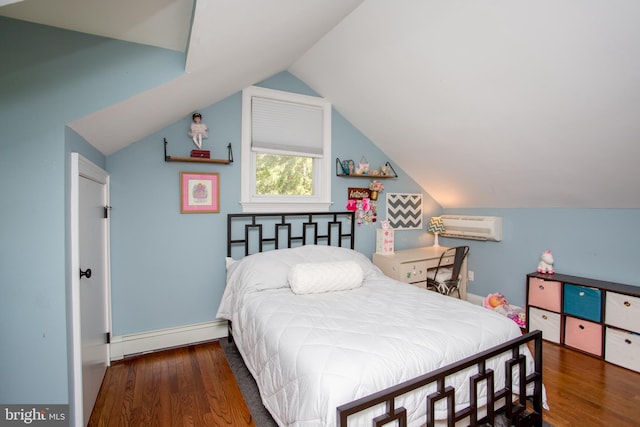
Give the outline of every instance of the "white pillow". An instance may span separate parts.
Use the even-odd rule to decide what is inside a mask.
[[[382,275],[379,269],[364,255],[349,248],[319,245],[305,245],[299,247],[266,251],[247,256],[232,265],[228,271],[227,280],[229,280],[231,272],[239,276],[243,285],[257,291],[290,287],[288,275],[292,267],[300,263],[316,263],[348,261],[354,262],[359,265],[365,277],[371,277],[375,275]]]
[[[227,269],[228,269],[234,264],[239,262],[231,257],[225,257],[225,264]]]
[[[297,264],[291,267],[288,276],[288,281],[292,291],[296,294],[304,294],[319,293],[352,289],[362,286],[364,276],[362,268],[357,262],[351,261],[336,261],[332,262],[304,263]]]

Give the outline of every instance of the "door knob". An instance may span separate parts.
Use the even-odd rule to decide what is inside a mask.
[[[84,271],[83,272],[80,268],[80,278],[82,279],[83,277],[90,278],[91,278],[92,272],[90,268]]]

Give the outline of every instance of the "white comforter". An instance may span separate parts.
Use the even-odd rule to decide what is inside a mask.
[[[335,426],[337,406],[418,376],[519,336],[521,332],[514,322],[490,310],[393,280],[385,276],[363,255],[348,249],[319,246],[305,246],[298,248],[266,252],[245,257],[228,268],[227,286],[218,312],[218,317],[231,320],[235,342],[260,389],[263,403],[280,426]],[[292,265],[302,262],[327,261],[354,260],[363,268],[364,286],[349,290],[303,295],[294,295],[287,282],[287,274]],[[428,388],[401,399],[400,403],[408,409],[409,426],[424,424],[425,396],[434,389]],[[469,392],[466,378],[474,372],[455,375],[456,390],[456,409],[469,404]],[[504,370],[501,362],[488,367],[496,370],[497,384],[504,384]],[[446,418],[445,407],[438,407],[436,418]],[[370,419],[361,425],[372,425]]]

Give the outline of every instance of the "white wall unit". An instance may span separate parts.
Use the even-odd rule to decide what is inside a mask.
[[[475,240],[480,240],[501,241],[502,237],[503,221],[502,217],[492,216],[449,215],[441,215],[445,230],[442,236]]]

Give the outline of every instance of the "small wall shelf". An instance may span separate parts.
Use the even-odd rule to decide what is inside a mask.
[[[167,147],[168,141],[164,137],[164,160],[167,162],[186,162],[201,163],[224,164],[228,164],[233,163],[233,155],[231,143],[227,144],[228,155],[227,159],[204,158],[192,157],[185,157],[171,156],[167,155]]]
[[[336,176],[340,177],[351,178],[363,178],[376,179],[374,180],[381,179],[386,179],[397,178],[398,176],[396,172],[389,162],[386,162],[385,165],[389,167],[392,174],[390,175],[383,175],[377,174],[379,175],[369,174],[345,174],[342,167],[342,161],[338,158],[336,158]]]

